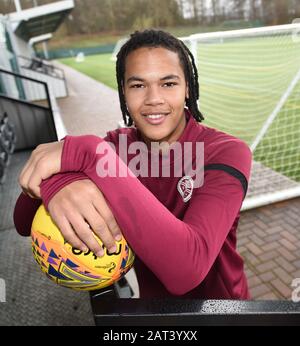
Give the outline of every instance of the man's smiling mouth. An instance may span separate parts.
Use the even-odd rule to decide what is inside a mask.
[[[147,122],[153,125],[157,125],[162,123],[165,120],[166,116],[170,114],[170,112],[151,112],[147,113],[142,113],[143,117],[145,118]]]

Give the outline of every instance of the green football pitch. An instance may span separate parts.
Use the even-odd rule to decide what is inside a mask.
[[[240,138],[251,145],[267,120],[275,112],[276,116],[254,152],[254,159],[263,163],[267,166],[300,182],[300,81],[287,93],[292,82],[300,68],[300,42],[293,42],[292,38],[287,36],[279,36],[274,38],[253,38],[249,39],[206,42],[198,45],[198,62],[200,93],[200,108],[205,117],[204,124],[217,128]],[[111,54],[86,56],[84,62],[77,63],[74,58],[60,59],[63,63],[117,90],[117,85],[115,75],[115,62],[111,60]]]
[[[85,74],[98,81],[107,85],[112,88],[117,90],[117,86],[115,74],[115,62],[111,60],[111,54],[101,54],[99,55],[94,55],[86,56],[84,61],[80,63],[76,62],[75,58],[68,58],[60,59],[60,63],[61,62]]]

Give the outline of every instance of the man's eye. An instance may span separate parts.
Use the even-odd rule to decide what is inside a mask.
[[[170,87],[172,87],[178,84],[174,82],[166,82],[168,83],[164,83],[163,86]]]
[[[131,88],[142,88],[143,86],[143,84],[134,84],[129,87]]]

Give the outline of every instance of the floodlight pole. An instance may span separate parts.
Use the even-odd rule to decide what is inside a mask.
[[[50,59],[49,58],[48,50],[47,41],[43,41],[42,44],[44,56],[46,59]]]
[[[20,0],[14,0],[15,6],[17,12],[21,12],[22,10],[20,2]]]

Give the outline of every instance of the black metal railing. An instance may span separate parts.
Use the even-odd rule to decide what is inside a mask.
[[[251,326],[300,326],[300,302],[296,302],[285,300],[272,300],[256,301],[250,300],[246,301],[236,300],[206,300],[173,298],[149,299],[132,299],[130,289],[127,282],[123,279],[121,283],[117,283],[105,289],[90,292],[91,305],[96,326]]]
[[[0,68],[0,104],[2,111],[7,111],[9,119],[15,126],[17,138],[16,150],[22,150],[36,147],[38,144],[51,141],[57,140],[57,135],[50,95],[47,83],[13,72],[5,70]]]
[[[9,97],[9,98],[31,103],[44,108],[52,109],[49,91],[48,87],[46,82],[40,81],[33,78],[29,77],[13,72],[6,70],[0,68],[0,82],[1,86],[0,91],[0,96]]]
[[[55,66],[46,60],[36,57],[29,58],[24,56],[18,55],[18,59],[22,68],[24,68],[37,72],[45,74],[49,76],[61,79],[65,81],[65,75],[63,70]]]

